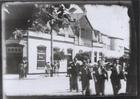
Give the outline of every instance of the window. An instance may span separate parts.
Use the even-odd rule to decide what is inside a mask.
[[[68,54],[72,55],[72,51],[74,51],[72,49],[68,49],[67,52]]]
[[[98,36],[98,42],[100,43],[104,42],[102,40],[102,35],[100,33]]]
[[[22,53],[22,47],[7,47],[7,53]]]
[[[46,47],[42,46],[38,46],[37,49],[37,68],[45,67],[46,57]]]
[[[68,56],[68,60],[72,60],[72,58],[73,50],[71,49],[67,49]]]
[[[110,50],[115,50],[115,39],[110,39]]]
[[[99,54],[99,59],[101,60],[103,57],[103,53],[101,51]]]
[[[97,62],[97,52],[94,52],[94,62]]]

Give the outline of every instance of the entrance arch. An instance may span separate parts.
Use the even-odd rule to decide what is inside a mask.
[[[19,68],[19,64],[22,60],[23,54],[23,45],[21,45],[16,43],[12,43],[14,44],[10,44],[6,45],[6,68],[7,66],[6,70],[8,74],[18,74]]]

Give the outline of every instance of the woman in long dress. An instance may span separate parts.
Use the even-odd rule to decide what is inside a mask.
[[[113,90],[110,77],[111,73],[111,70],[109,70],[107,71],[108,75],[108,80],[105,81],[105,95],[113,95]]]

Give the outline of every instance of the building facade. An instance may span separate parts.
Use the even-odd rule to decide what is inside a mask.
[[[59,60],[60,64],[60,67],[59,72],[67,72],[67,64],[69,60],[74,59],[74,58],[77,53],[84,52],[89,52],[91,55],[91,65],[96,64],[98,60],[102,59],[102,57],[113,57],[118,58],[124,55],[124,50],[123,39],[106,35],[97,30],[94,30],[85,14],[79,13],[78,14],[74,14],[70,16],[75,20],[70,25],[62,29],[62,27],[59,32],[53,31],[52,32],[52,39],[50,33],[44,33],[30,30],[22,31],[23,34],[22,39],[17,39],[14,34],[14,36],[7,40],[6,41],[6,50],[7,60],[6,58],[7,73],[18,73],[18,65],[21,61],[22,57],[27,57],[28,61],[28,72],[29,74],[36,73],[45,73],[45,62],[51,62],[51,46],[53,49],[53,53],[58,52],[56,51],[63,52],[65,57],[63,59]]]

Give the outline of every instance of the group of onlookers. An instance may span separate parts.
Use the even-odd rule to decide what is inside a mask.
[[[46,76],[48,76],[52,77],[54,73],[55,74],[58,76],[59,72],[60,65],[59,61],[55,61],[54,64],[55,65],[50,65],[50,63],[48,62],[45,63],[45,70]]]
[[[69,61],[67,69],[68,69],[67,71],[70,82],[70,91],[76,90],[77,92],[79,91],[78,84],[78,80],[81,81],[82,90],[82,94],[85,95],[90,95],[90,80],[94,80],[94,82],[96,94],[97,95],[103,96],[105,92],[105,81],[108,80],[106,81],[110,80],[111,82],[114,95],[117,95],[122,86],[121,83],[121,79],[124,79],[126,82],[127,84],[128,67],[129,67],[128,61],[123,61],[118,59],[114,59],[110,61],[98,60],[97,64],[91,65],[89,60],[80,61],[75,58],[74,60],[70,61]],[[58,61],[57,63],[55,60],[54,65],[50,65],[49,62],[46,62],[45,65],[45,70],[46,76],[51,76],[52,78],[53,74],[59,75],[58,74],[60,65]],[[22,79],[27,77],[27,60],[28,59],[24,58],[23,59],[19,66],[20,66],[19,71],[19,79]],[[109,76],[108,71],[112,72],[111,73]]]
[[[85,95],[90,95],[90,81],[91,79],[94,80],[96,95],[98,95],[103,96],[105,92],[105,81],[110,79],[112,86],[114,95],[117,95],[122,86],[121,85],[121,79],[127,80],[127,76],[128,72],[127,73],[128,63],[127,65],[125,61],[120,61],[119,59],[115,59],[111,62],[108,62],[103,60],[99,60],[97,64],[93,66],[90,65],[89,61],[81,61],[79,62],[78,60],[70,61],[68,65],[68,74],[70,78],[70,91],[75,90],[78,92],[79,91],[78,84],[78,80],[82,81],[81,82],[82,89],[82,93]],[[111,73],[109,76],[108,71],[111,71]]]
[[[52,77],[54,73],[55,74],[58,75],[59,69],[60,66],[59,61],[55,61],[54,64],[55,65],[50,65],[50,63],[48,62],[45,63],[45,76],[48,77],[48,76]],[[27,62],[27,58],[25,57],[24,56],[20,64],[19,65],[19,79],[23,79],[27,77],[28,66],[27,68],[28,65]]]
[[[78,60],[74,61],[70,61],[68,65],[68,74],[70,78],[70,91],[75,90],[78,92],[79,91],[78,88],[79,90],[78,85],[78,79],[80,79],[82,86],[82,92],[83,94],[87,93],[88,95],[89,89],[89,81],[91,78],[90,69],[89,71],[88,65],[86,61],[81,62],[83,63],[79,62],[78,61]]]

